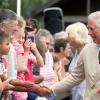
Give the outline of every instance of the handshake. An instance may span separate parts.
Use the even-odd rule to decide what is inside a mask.
[[[27,81],[23,82],[17,80],[14,80],[10,81],[10,84],[14,86],[12,89],[13,91],[24,92],[33,92],[39,94],[40,96],[44,96],[48,95],[52,93],[52,90],[51,90],[49,85],[45,84],[39,85],[41,84],[35,84],[32,82]]]
[[[36,93],[40,95],[40,96],[44,96],[48,95],[52,93],[52,89],[51,91],[50,87],[43,85],[42,86],[40,85],[38,89],[37,87]]]

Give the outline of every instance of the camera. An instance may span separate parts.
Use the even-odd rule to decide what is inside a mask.
[[[28,39],[31,39],[33,43],[34,41],[35,43],[35,39],[34,36],[28,36]]]

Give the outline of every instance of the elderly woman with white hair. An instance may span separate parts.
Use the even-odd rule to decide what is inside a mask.
[[[88,30],[86,26],[84,26],[86,25],[80,22],[76,22],[76,23],[69,25],[65,30],[68,35],[68,40],[70,45],[74,48],[75,48],[75,54],[69,66],[69,71],[70,73],[73,69],[74,70],[75,67],[77,63],[78,59],[80,55],[80,53],[82,49],[87,43],[91,42],[91,39],[88,34]],[[84,80],[83,82],[82,82],[78,85],[72,88],[72,92],[71,90],[72,96],[72,100],[83,100],[85,91],[85,87],[86,85]]]

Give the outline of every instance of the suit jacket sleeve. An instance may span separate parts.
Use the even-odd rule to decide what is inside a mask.
[[[78,84],[83,80],[84,80],[85,76],[84,71],[84,67],[82,53],[81,51],[80,57],[77,63],[77,67],[75,67],[75,68],[70,74],[70,75],[65,78],[61,81],[51,86],[52,91],[55,96],[60,95],[62,93],[68,92],[72,87]]]

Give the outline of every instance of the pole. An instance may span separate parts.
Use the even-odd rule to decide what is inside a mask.
[[[17,16],[20,16],[21,14],[21,0],[17,0]]]

